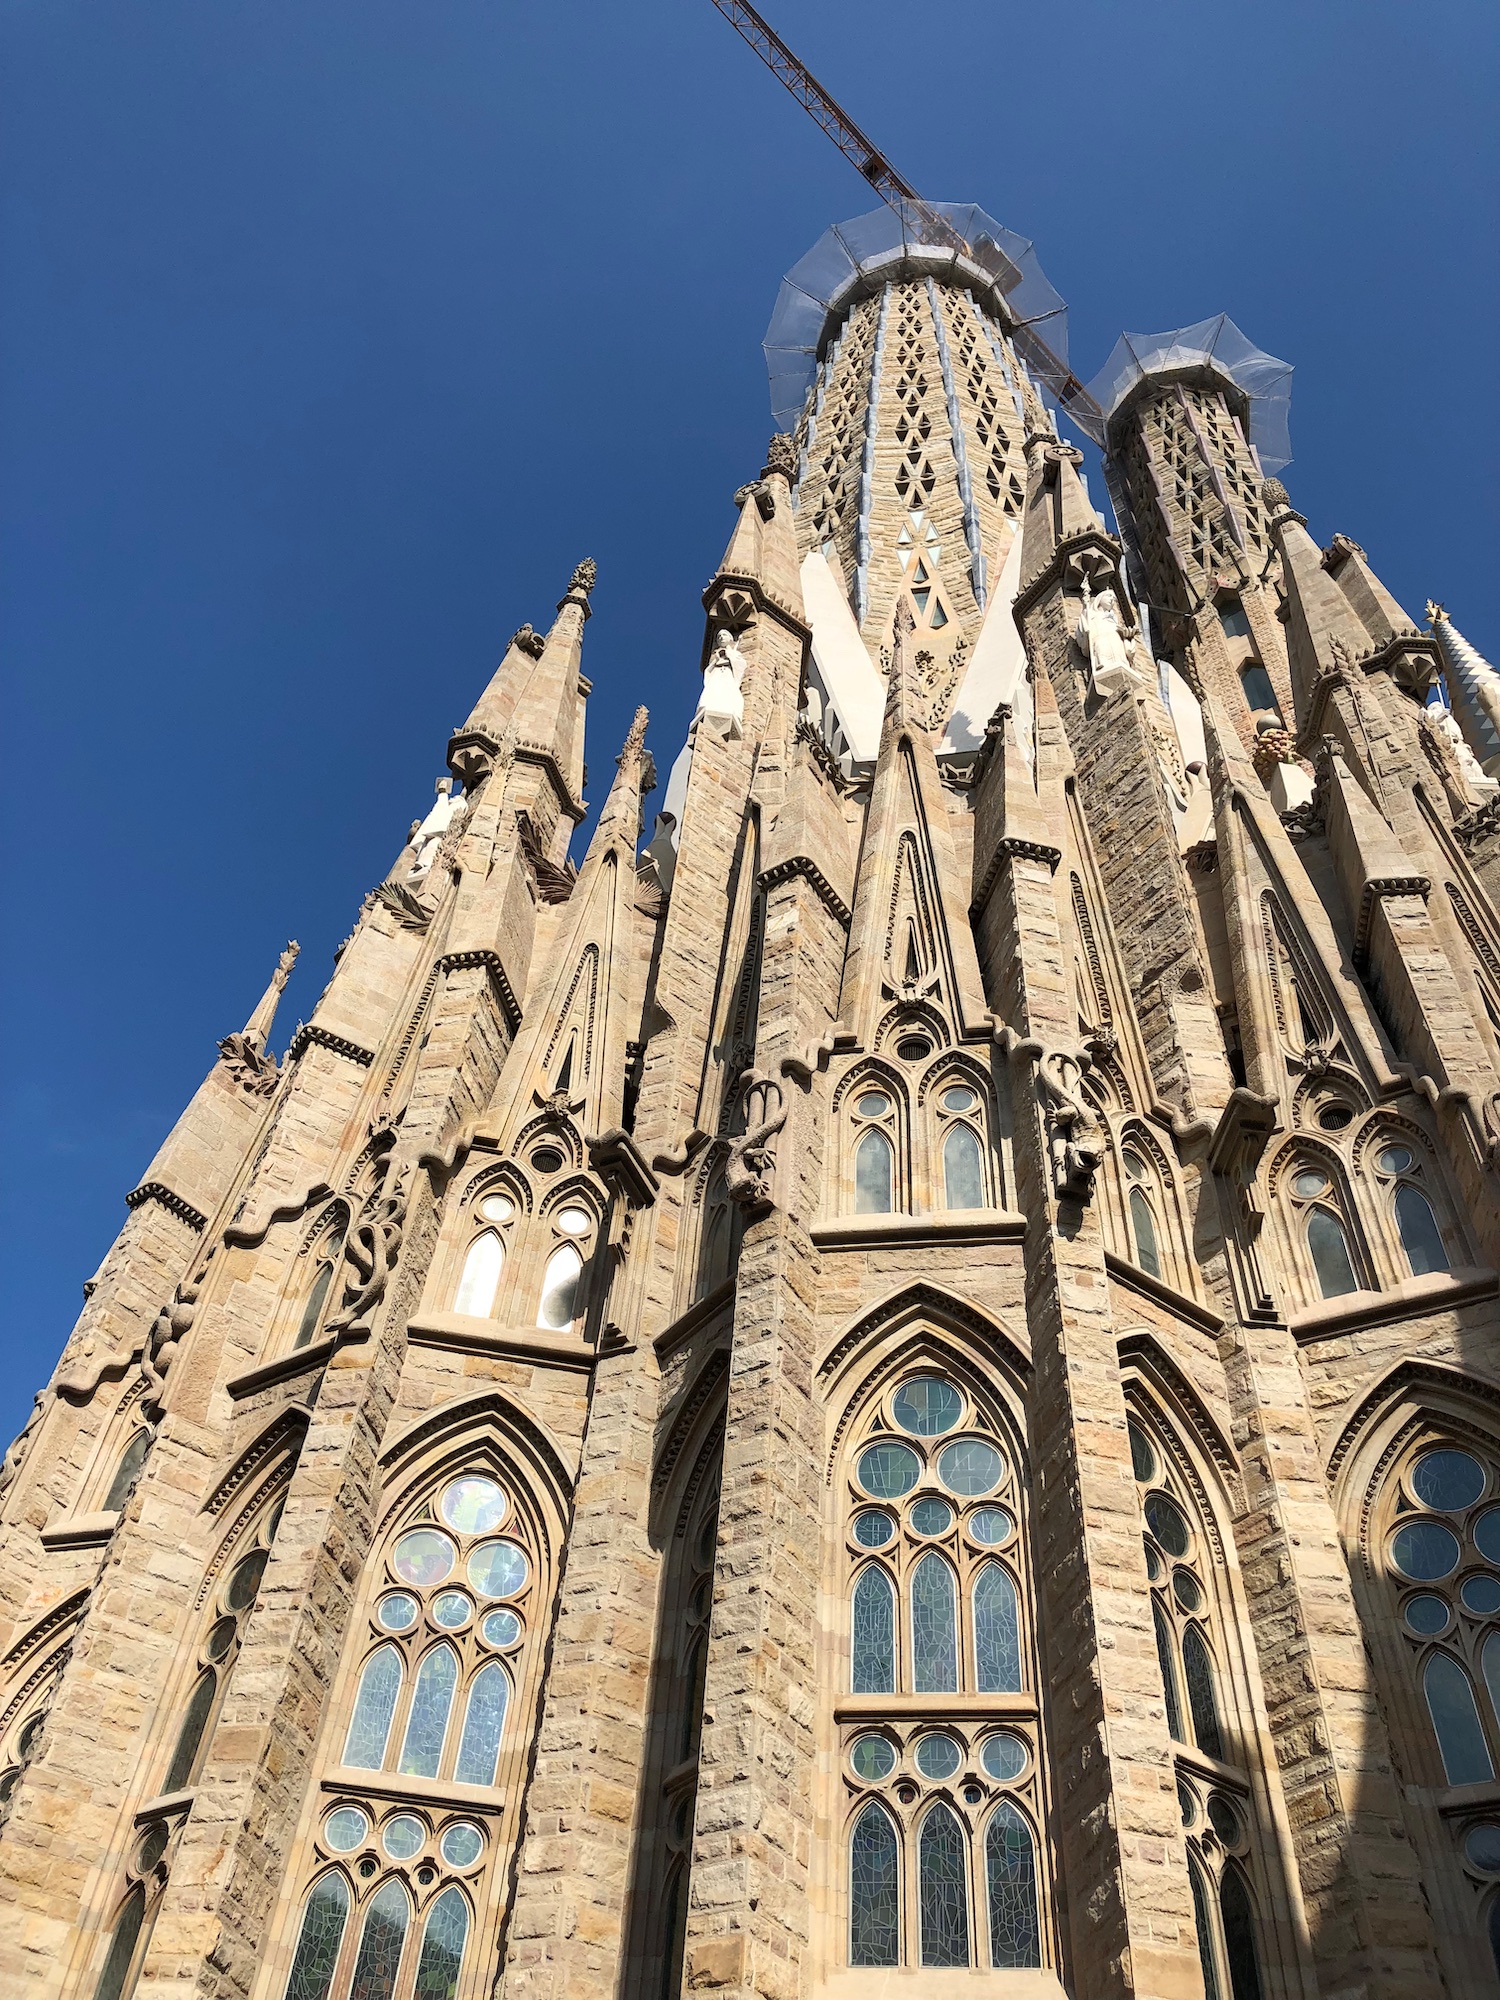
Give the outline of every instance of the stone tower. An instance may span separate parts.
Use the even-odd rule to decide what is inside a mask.
[[[50,1383],[0,1469],[0,1991],[33,2000],[667,2000],[953,2000],[964,1994],[1154,2000],[1412,2000],[1500,1992],[1500,790],[1500,679],[1435,604],[1419,630],[1345,535],[1320,548],[1284,489],[1286,371],[1222,320],[1122,344],[1098,381],[1111,526],[1024,362],[1026,326],[1062,318],[1029,245],[966,208],[949,212],[985,267],[920,242],[886,209],[838,227],[789,274],[766,342],[780,432],[745,486],[706,605],[700,704],[643,846],[654,772],[639,711],[579,865],[591,562],[580,563],[547,631],[523,625],[448,751],[449,776],[358,915],[319,1001],[278,1064],[267,1041],[295,946],[145,1173]]]

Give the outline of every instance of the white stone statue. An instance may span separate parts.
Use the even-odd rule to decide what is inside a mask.
[[[1075,634],[1076,643],[1089,659],[1092,691],[1099,696],[1107,696],[1140,684],[1140,677],[1133,666],[1123,631],[1119,604],[1113,589],[1106,589],[1097,596],[1086,595]]]
[[[1472,789],[1487,796],[1500,789],[1495,779],[1486,776],[1454,715],[1446,706],[1438,701],[1427,705],[1425,716],[1429,724],[1450,747],[1457,761],[1461,774]]]
[[[703,688],[697,712],[726,740],[736,740],[741,736],[744,717],[744,702],[741,689],[746,663],[727,628],[721,628],[716,635],[709,660],[704,670]]]
[[[453,779],[446,777],[437,781],[435,803],[426,818],[415,829],[411,837],[414,848],[414,856],[408,879],[415,880],[424,876],[430,870],[445,836],[467,811],[467,800],[452,798]]]

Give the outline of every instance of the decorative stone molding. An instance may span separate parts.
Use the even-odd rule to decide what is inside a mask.
[[[805,879],[841,926],[847,930],[852,922],[852,911],[829,882],[821,870],[809,857],[798,855],[786,859],[761,873],[757,880],[763,894],[782,883],[800,876]]]
[[[733,495],[733,504],[738,508],[743,508],[747,501],[753,499],[761,518],[768,521],[775,517],[776,499],[774,489],[762,478],[740,487]]]
[[[648,1206],[654,1202],[659,1189],[657,1177],[632,1138],[623,1128],[615,1127],[596,1135],[586,1136],[584,1141],[592,1167],[634,1207]]]
[[[1500,832],[1500,794],[1453,823],[1452,831],[1465,852],[1472,855],[1476,847],[1492,835]]]
[[[308,1047],[316,1045],[362,1067],[370,1067],[374,1060],[374,1051],[365,1048],[316,1024],[303,1024],[298,1027],[289,1046],[286,1059],[288,1064],[298,1060]]]
[[[725,1163],[725,1186],[730,1199],[753,1213],[770,1207],[776,1163],[775,1139],[785,1125],[787,1114],[780,1085],[768,1076],[752,1071],[745,1084],[745,1130],[730,1140]]]
[[[724,626],[741,633],[757,613],[767,616],[805,644],[811,643],[811,629],[803,616],[786,603],[769,592],[758,578],[723,570],[705,588],[702,600],[704,607],[715,627]]]
[[[768,443],[765,462],[761,477],[766,478],[778,474],[786,478],[789,483],[795,480],[797,469],[798,455],[795,437],[791,433],[780,432],[773,435]]]
[[[445,954],[438,961],[439,968],[445,972],[482,966],[487,970],[493,990],[504,1015],[510,1032],[514,1034],[520,1026],[522,1012],[498,954],[487,948]]]
[[[140,1184],[125,1196],[126,1206],[132,1211],[148,1202],[155,1202],[180,1219],[196,1232],[201,1233],[207,1226],[207,1217],[161,1182],[151,1181]]]

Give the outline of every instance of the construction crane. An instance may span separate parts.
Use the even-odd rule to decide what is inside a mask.
[[[988,273],[1004,296],[1020,282],[1021,272],[988,236],[973,244],[919,194],[804,65],[749,0],[713,0],[716,7],[853,164],[873,190],[897,212],[907,229],[925,243],[950,249]],[[1102,448],[1105,443],[1104,417],[1099,405],[1033,324],[1018,322],[1011,328],[1012,341],[1029,368],[1040,378],[1077,425]]]

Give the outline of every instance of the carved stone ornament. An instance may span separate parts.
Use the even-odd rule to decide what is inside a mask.
[[[535,631],[529,623],[524,623],[511,638],[510,645],[535,660],[540,658],[545,649],[545,636]]]
[[[221,1038],[218,1044],[221,1059],[232,1081],[251,1096],[270,1097],[275,1091],[279,1077],[279,1069],[274,1057],[261,1051],[251,1037],[241,1031]]]
[[[794,437],[788,433],[776,433],[769,441],[762,478],[779,473],[790,482],[795,479],[798,460],[798,451]]]
[[[762,519],[768,521],[774,517],[776,509],[775,491],[762,479],[747,484],[737,489],[733,497],[733,504],[740,509],[753,498]]]
[[[1275,478],[1268,478],[1262,482],[1261,493],[1262,502],[1269,512],[1274,513],[1290,505],[1288,491],[1282,482]]]
[[[1085,1066],[1078,1057],[1062,1050],[1044,1050],[1037,1064],[1038,1089],[1048,1130],[1048,1146],[1055,1195],[1086,1203],[1093,1191],[1095,1178],[1104,1157],[1103,1133],[1095,1116],[1079,1091]]]
[[[733,1201],[749,1209],[764,1208],[771,1203],[776,1160],[774,1141],[786,1123],[787,1112],[783,1104],[780,1085],[770,1078],[753,1072],[747,1080],[745,1095],[745,1131],[730,1140],[724,1170],[726,1190]]]
[[[35,1397],[32,1409],[24,1426],[0,1462],[0,1496],[4,1495],[18,1475],[43,1414],[50,1401],[48,1393],[43,1391]]]
[[[433,912],[424,905],[405,884],[392,882],[379,884],[372,894],[376,902],[391,912],[402,929],[415,932],[425,932],[430,923]]]
[[[597,579],[597,565],[593,558],[584,558],[574,570],[570,583],[570,591],[580,593],[586,597],[590,595],[595,587]]]
[[[341,1290],[339,1307],[324,1323],[325,1336],[348,1340],[366,1337],[399,1256],[408,1198],[404,1181],[399,1178],[387,1189],[391,1160],[388,1152],[346,1237],[340,1274]]]

